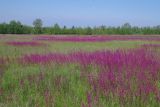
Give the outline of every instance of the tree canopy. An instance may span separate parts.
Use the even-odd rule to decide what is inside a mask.
[[[34,31],[35,34],[41,34],[42,32],[42,27],[43,23],[41,19],[37,19],[33,21]]]
[[[74,26],[70,27],[70,28],[66,26],[62,27],[57,23],[50,27],[43,27],[43,21],[41,19],[37,19],[33,21],[33,27],[22,24],[20,23],[22,22],[13,20],[8,23],[0,23],[0,34],[56,34],[54,35],[63,34],[69,34],[86,35],[102,35],[119,34],[127,35],[130,34],[142,34],[146,35],[153,34],[160,34],[160,25],[159,25],[152,27],[143,27],[133,26],[128,23],[123,24],[122,26],[114,27],[109,27],[104,25],[96,27],[78,27]]]

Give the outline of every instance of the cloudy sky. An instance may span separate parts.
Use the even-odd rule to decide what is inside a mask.
[[[160,25],[160,0],[0,0],[0,22],[8,22],[11,20],[18,20],[25,24],[32,25],[33,20],[37,18],[41,18],[42,19],[45,26],[51,26],[55,23],[58,23],[63,26],[63,25],[72,26],[72,25],[79,26],[95,26],[102,25],[113,26],[117,26],[127,22],[131,23],[132,25],[143,26],[149,26]]]

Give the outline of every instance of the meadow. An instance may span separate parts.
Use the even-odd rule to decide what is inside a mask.
[[[0,107],[159,107],[160,105],[160,35],[105,35],[89,36],[85,35],[81,36],[71,35],[24,35],[0,35]]]

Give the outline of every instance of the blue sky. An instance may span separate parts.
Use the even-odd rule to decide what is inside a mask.
[[[113,26],[117,26],[127,22],[131,23],[132,25],[143,26],[149,26],[160,25],[160,0],[0,0],[0,22],[8,22],[13,19],[18,20],[25,24],[31,25],[33,20],[37,18],[41,18],[42,19],[45,26],[51,26],[55,23],[58,23],[63,26],[63,25],[72,26],[72,25],[79,26],[98,26],[104,24],[102,25]]]

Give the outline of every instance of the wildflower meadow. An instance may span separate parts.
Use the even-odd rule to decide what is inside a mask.
[[[3,107],[159,107],[160,105],[160,36],[156,35],[125,35],[121,36],[115,35],[92,36],[60,35],[55,36],[53,35],[0,35],[0,106]]]

